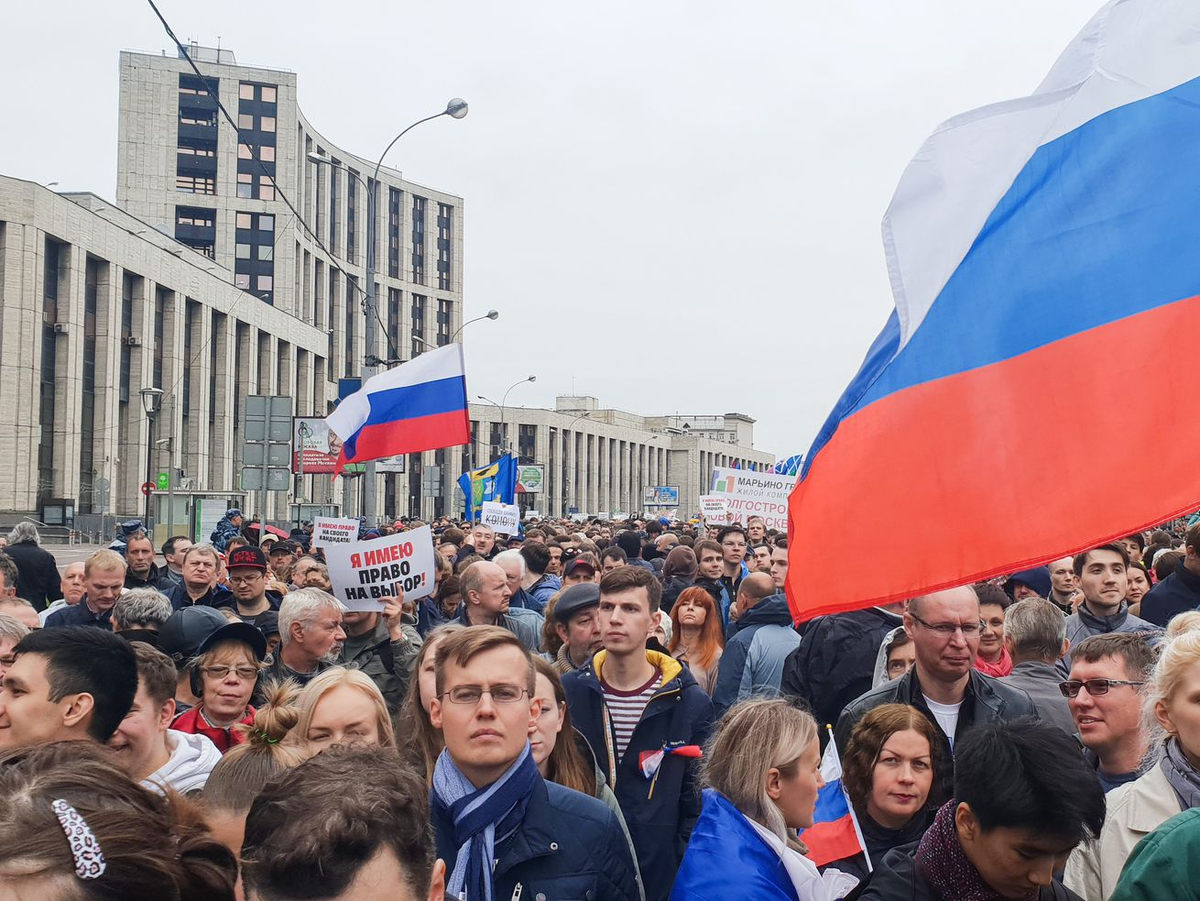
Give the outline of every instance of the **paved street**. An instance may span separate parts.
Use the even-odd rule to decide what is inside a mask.
[[[79,544],[71,546],[63,545],[43,544],[44,549],[48,551],[54,556],[59,568],[60,572],[70,563],[85,560],[92,552],[105,545]]]

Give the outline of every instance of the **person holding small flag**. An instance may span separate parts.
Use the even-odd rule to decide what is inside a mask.
[[[808,849],[791,837],[791,830],[811,828],[820,792],[826,788],[816,724],[810,715],[782,699],[754,699],[737,704],[720,720],[702,762],[703,807],[670,896],[670,901],[706,901],[729,898],[782,899],[789,901],[828,901],[842,897],[857,881],[832,869],[823,875],[806,855]]]

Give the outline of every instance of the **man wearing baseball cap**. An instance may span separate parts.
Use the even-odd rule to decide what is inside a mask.
[[[588,556],[579,555],[574,557],[564,565],[563,584],[568,587],[584,583],[598,583],[597,570]]]
[[[563,643],[552,663],[560,673],[565,674],[584,666],[602,645],[598,614],[600,594],[599,586],[593,582],[584,582],[565,589],[559,596],[553,608],[554,628]]]
[[[268,551],[270,569],[275,579],[285,585],[292,583],[292,570],[298,556],[300,549],[298,544],[290,540],[281,540],[272,544]]]
[[[267,560],[260,548],[249,545],[238,547],[231,552],[227,562],[229,586],[233,596],[220,605],[232,607],[242,620],[256,626],[259,618],[270,611],[279,609],[280,598],[267,590]]]

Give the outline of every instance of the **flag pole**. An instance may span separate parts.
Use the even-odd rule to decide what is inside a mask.
[[[841,789],[847,803],[852,823],[866,863],[868,873],[873,873],[873,867],[867,847],[854,806],[845,788],[845,780],[841,779]],[[830,744],[833,749],[834,756],[837,761],[839,773],[841,771],[840,754],[834,740],[834,731],[832,725],[826,724]]]

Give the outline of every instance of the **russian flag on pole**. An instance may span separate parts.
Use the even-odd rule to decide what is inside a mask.
[[[867,869],[872,869],[855,815],[843,788],[840,759],[830,730],[830,739],[823,756],[820,769],[825,785],[819,792],[814,814],[814,825],[798,834],[808,849],[808,858],[818,867],[861,853],[867,858]]]
[[[468,407],[462,345],[450,344],[419,356],[413,360],[370,378],[358,392],[346,398],[326,420],[329,428],[344,441],[335,467],[339,474],[347,463],[359,463],[399,454],[414,453],[468,443],[470,439]]]
[[[907,167],[884,221],[882,235],[896,309],[814,442],[790,500],[788,596],[796,619],[876,605],[1019,570],[1112,540],[1200,507],[1195,449],[1200,443],[1200,399],[1189,378],[1164,375],[1193,358],[1200,341],[1200,164],[1200,4],[1192,0],[1114,0],[1098,13],[1063,54],[1035,94],[951,118],[934,133]],[[887,539],[873,543],[871,565],[850,570],[827,565],[828,537],[863,525]]]

